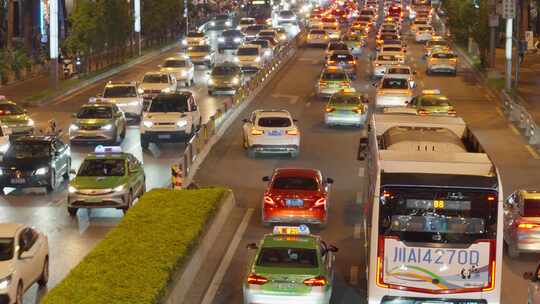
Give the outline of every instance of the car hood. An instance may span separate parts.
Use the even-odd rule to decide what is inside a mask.
[[[0,117],[0,122],[7,124],[14,123],[21,123],[25,122],[29,119],[28,115],[24,114],[20,114],[22,115],[5,115]]]
[[[120,103],[124,103],[134,101],[139,101],[139,97],[135,97],[137,96],[133,97],[122,97],[106,98],[102,98],[102,100],[111,103],[116,104]]]
[[[196,57],[200,57],[209,55],[209,52],[200,52],[194,51],[190,51],[186,54],[191,57],[191,56]]]
[[[144,113],[144,119],[153,121],[166,122],[175,122],[179,120],[181,118],[187,116],[183,113],[178,112],[158,113],[150,113],[146,112],[148,113]]]
[[[121,176],[100,177],[88,176],[78,176],[70,182],[70,185],[78,189],[102,189],[113,188],[121,185],[126,183],[126,178]]]
[[[84,125],[101,126],[112,122],[112,120],[110,119],[76,119],[74,122],[74,124],[79,125]]]
[[[49,166],[50,161],[50,157],[28,157],[24,156],[17,157],[17,155],[4,155],[2,162],[2,166],[6,168],[13,168],[23,170],[33,170]]]
[[[11,260],[7,261],[0,261],[0,280],[6,277],[14,272],[14,269],[13,264]]]
[[[167,67],[165,68],[161,68],[161,71],[164,72],[174,73],[179,72],[186,71],[186,72],[190,70],[190,68],[188,67],[177,67],[173,68],[171,67]]]
[[[170,87],[171,86],[167,83],[146,83],[140,85],[140,88],[144,90],[159,90]]]
[[[232,81],[235,76],[231,75],[227,75],[223,76],[219,75],[220,76],[212,75],[211,74],[210,78],[215,81]]]

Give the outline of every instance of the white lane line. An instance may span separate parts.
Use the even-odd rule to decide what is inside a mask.
[[[362,224],[358,223],[354,225],[353,238],[357,240],[362,238],[362,233],[363,227],[362,229]]]
[[[512,124],[510,124],[508,125],[512,132],[519,136],[521,135],[519,130]]]
[[[254,210],[253,208],[248,208],[240,224],[237,229],[233,238],[218,268],[206,292],[201,304],[208,304],[212,303],[221,284],[225,274],[229,267],[233,257],[241,240],[243,235],[247,229],[250,219],[253,214]]]
[[[359,167],[358,176],[360,177],[364,177],[365,175],[365,168],[363,167]]]
[[[301,97],[296,95],[278,94],[272,94],[271,97],[274,98],[282,98],[287,99],[290,104],[296,104],[300,98]]]
[[[538,160],[539,158],[540,160],[540,155],[533,147],[529,145],[525,145],[525,146],[528,151],[532,156],[533,158]]]
[[[353,285],[357,285],[358,283],[358,279],[359,267],[357,266],[351,266],[350,271],[350,284]]]

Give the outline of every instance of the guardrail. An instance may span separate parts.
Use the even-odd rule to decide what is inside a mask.
[[[531,114],[530,115],[525,107],[524,107],[505,91],[503,89],[502,94],[502,100],[503,110],[508,120],[512,122],[523,131],[523,135],[527,138],[529,145],[536,145],[540,144],[540,127],[535,121]]]
[[[217,140],[215,137],[226,129],[230,123],[226,123],[227,119],[237,110],[242,110],[241,106],[253,97],[273,75],[277,73],[280,69],[292,56],[296,50],[305,40],[305,31],[302,31],[277,51],[271,60],[248,79],[235,93],[231,98],[230,102],[223,105],[223,107],[217,110],[216,114],[212,115],[207,123],[203,124],[200,129],[194,135],[187,144],[186,148],[180,162],[182,166],[184,174],[184,184],[187,188],[192,181],[196,170],[202,161],[200,155],[205,155],[209,152],[204,150],[208,150],[208,145],[213,145]]]

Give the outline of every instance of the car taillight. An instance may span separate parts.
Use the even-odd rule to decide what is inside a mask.
[[[327,84],[327,82],[325,81],[319,81],[319,85],[322,86],[326,86]]]
[[[294,130],[287,130],[286,133],[288,135],[298,135],[299,133],[297,129],[292,129]]]
[[[428,111],[424,109],[420,109],[417,111],[418,115],[427,115],[428,113]]]
[[[314,278],[305,279],[303,283],[308,286],[314,287],[315,286],[326,286],[327,282],[327,279],[323,276],[318,276]]]
[[[268,281],[269,280],[265,277],[252,273],[248,276],[247,281],[247,283],[250,284],[259,285],[263,285],[267,283]]]
[[[457,114],[456,110],[452,109],[449,109],[447,113],[450,115],[456,115]]]
[[[251,135],[263,135],[264,133],[264,131],[263,130],[253,129],[252,128]]]
[[[350,86],[350,83],[348,82],[341,82],[340,85],[343,86]]]
[[[357,107],[352,110],[352,111],[356,113],[360,114],[364,113],[364,108],[362,107]]]
[[[347,63],[354,65],[356,64],[356,61],[355,60],[351,60]]]
[[[324,207],[326,204],[326,198],[322,197],[324,198],[320,198],[315,202],[314,207]]]
[[[335,110],[335,108],[331,107],[326,107],[325,110],[327,113],[334,112]]]
[[[268,205],[274,206],[275,204],[274,200],[269,196],[267,195],[265,196],[264,197],[264,203]]]
[[[518,223],[518,228],[525,229],[531,229],[540,228],[540,224],[530,223],[520,223],[519,225]]]
[[[336,61],[332,60],[329,60],[328,63],[330,66],[332,64],[336,64]]]

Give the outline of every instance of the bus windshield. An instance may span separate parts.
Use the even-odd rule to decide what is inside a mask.
[[[387,236],[398,236],[402,241],[409,242],[454,243],[471,243],[479,239],[491,239],[496,237],[497,212],[497,191],[425,187],[384,187],[381,191],[381,215],[379,224],[380,234]]]

